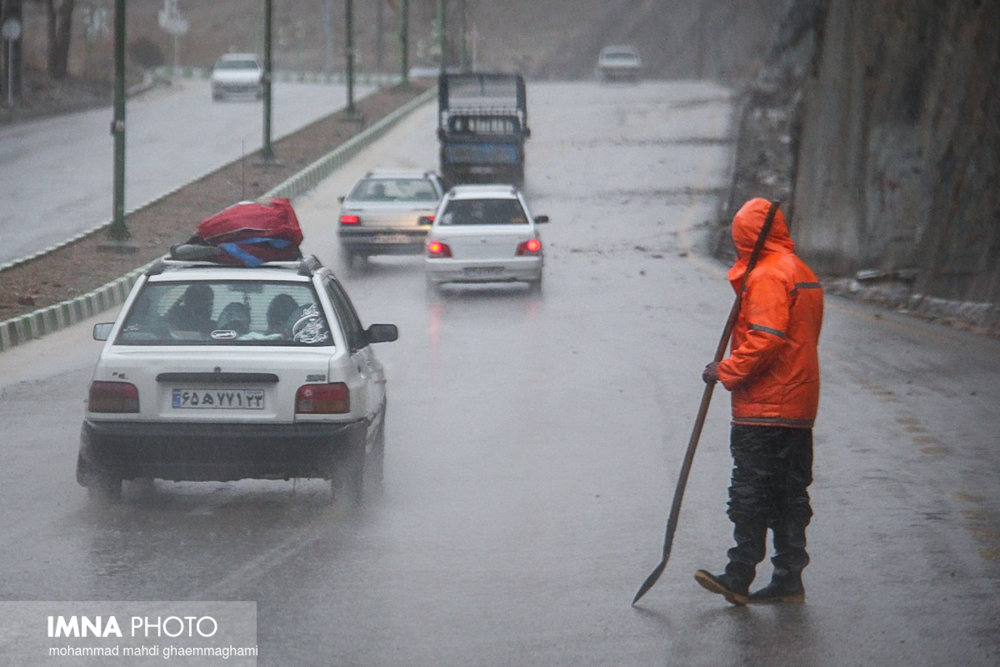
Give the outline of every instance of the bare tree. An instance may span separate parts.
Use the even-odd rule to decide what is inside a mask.
[[[48,16],[48,73],[53,79],[60,80],[65,78],[68,74],[68,64],[71,38],[72,34],[72,17],[74,6],[74,0],[47,0]]]

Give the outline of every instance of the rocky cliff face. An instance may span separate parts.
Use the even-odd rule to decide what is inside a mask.
[[[912,283],[912,293],[959,302],[993,302],[992,321],[996,322],[1000,292],[1000,66],[1000,0],[811,0],[794,4],[799,20],[795,39],[774,54],[771,77],[793,83],[779,107],[789,112],[794,221],[799,251],[824,273],[846,275],[865,269]],[[787,24],[796,25],[795,15],[789,14]]]

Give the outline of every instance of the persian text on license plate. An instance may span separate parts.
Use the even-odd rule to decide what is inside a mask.
[[[504,271],[504,267],[467,267],[463,270],[465,275],[471,277],[488,277],[501,275]]]
[[[389,244],[390,243],[401,244],[410,242],[411,238],[407,234],[393,233],[380,233],[375,236],[376,241]]]
[[[173,388],[172,393],[172,407],[176,409],[264,409],[264,390],[256,389],[195,389]]]

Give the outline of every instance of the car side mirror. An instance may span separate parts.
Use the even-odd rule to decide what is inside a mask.
[[[338,196],[337,201],[339,202],[337,203],[343,204],[344,200],[345,200],[345,196]]]
[[[418,219],[418,225],[423,226],[429,226],[433,225],[433,217],[425,216],[420,216]]]
[[[366,331],[368,343],[373,343],[392,342],[398,340],[398,329],[396,325],[390,324],[371,324]]]
[[[539,215],[534,218],[535,223],[548,223],[549,221],[549,216],[547,215]]]
[[[101,341],[106,341],[109,337],[114,325],[112,322],[107,322],[103,323],[94,324],[93,335],[94,340]]]

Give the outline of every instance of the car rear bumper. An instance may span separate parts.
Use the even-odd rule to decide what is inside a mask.
[[[214,95],[261,95],[263,90],[263,84],[255,82],[245,83],[235,82],[237,83],[212,83],[212,91]]]
[[[427,227],[416,229],[395,229],[391,228],[375,229],[361,229],[341,228],[338,232],[338,236],[342,249],[365,255],[389,254],[393,255],[412,254],[419,254],[423,252],[427,231]]]
[[[283,479],[298,477],[315,477],[330,478],[343,465],[356,464],[365,451],[366,426],[364,421],[346,423],[246,424],[104,422],[84,420],[81,433],[80,460],[77,476],[80,483],[86,486],[89,475],[98,475],[120,479],[149,478],[196,481],[228,481],[246,478]]]
[[[598,72],[599,76],[605,79],[634,79],[638,77],[640,69],[632,67],[599,67]]]
[[[470,261],[439,259],[427,259],[425,265],[427,279],[433,283],[438,284],[451,282],[478,283],[518,281],[536,282],[541,279],[543,262],[542,257],[523,257],[512,260],[496,261],[484,260]]]

